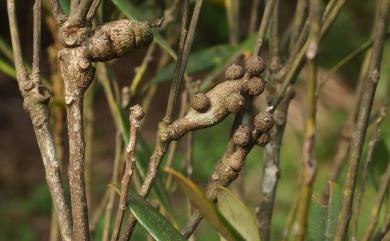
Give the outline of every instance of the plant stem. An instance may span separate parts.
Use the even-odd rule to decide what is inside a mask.
[[[348,166],[346,179],[344,185],[342,205],[338,219],[338,223],[335,234],[334,241],[341,241],[345,240],[347,236],[349,223],[351,218],[353,199],[356,183],[357,172],[361,156],[362,149],[367,130],[368,122],[376,89],[379,79],[384,45],[388,22],[389,7],[390,1],[388,0],[384,0],[382,1],[378,1],[377,7],[378,11],[375,17],[375,21],[373,37],[374,41],[367,74],[366,79],[365,77],[364,91],[357,119],[357,124],[352,136],[350,158]]]
[[[372,135],[371,139],[368,144],[367,150],[367,154],[366,159],[364,163],[363,169],[361,173],[360,182],[356,191],[355,198],[354,196],[355,201],[353,205],[352,226],[352,238],[357,240],[358,223],[361,207],[361,205],[365,190],[366,181],[368,173],[368,167],[372,159],[374,149],[376,145],[379,140],[380,134],[380,125],[385,117],[386,112],[385,108],[383,108],[380,115],[376,121],[375,129]]]
[[[130,116],[130,137],[128,145],[126,149],[126,167],[123,176],[121,184],[121,193],[114,226],[113,232],[112,236],[111,241],[117,241],[119,237],[123,219],[124,213],[126,209],[126,202],[129,189],[130,182],[134,172],[136,160],[135,162],[135,156],[137,137],[137,130],[140,124],[140,120],[142,119],[144,114],[142,108],[138,105],[137,105],[130,108],[131,113]]]
[[[66,201],[64,189],[61,178],[60,165],[57,159],[54,144],[53,137],[50,131],[50,121],[49,112],[47,104],[50,97],[49,92],[43,87],[39,78],[32,80],[28,78],[26,69],[24,68],[20,42],[19,33],[17,26],[17,21],[15,13],[15,4],[14,0],[7,0],[7,8],[10,30],[18,84],[24,100],[24,108],[30,115],[45,169],[46,178],[55,209],[57,213],[61,234],[64,241],[71,241],[72,224],[70,214],[69,207]],[[39,28],[40,22],[34,21],[34,29],[38,30],[37,34],[40,34]],[[35,46],[40,46],[39,37],[34,40]],[[34,11],[34,15],[40,15],[40,8],[36,8],[39,10]],[[36,20],[41,18],[37,16],[33,18]],[[33,53],[39,53],[36,49]]]
[[[278,181],[280,176],[280,169],[279,165],[280,159],[280,153],[285,127],[287,121],[288,109],[289,105],[294,93],[290,91],[282,102],[274,114],[275,124],[271,131],[271,142],[265,146],[263,161],[263,170],[261,192],[261,197],[257,215],[257,219],[260,231],[261,241],[270,241],[272,217]]]
[[[390,165],[389,163],[380,183],[380,185],[376,201],[374,207],[372,208],[370,220],[369,224],[363,236],[362,241],[367,241],[371,240],[372,237],[376,226],[377,225],[381,208],[386,197],[386,193],[388,189],[390,182]]]

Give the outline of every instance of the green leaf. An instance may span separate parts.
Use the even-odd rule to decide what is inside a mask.
[[[333,240],[333,238],[336,228],[338,215],[341,208],[342,196],[342,189],[337,183],[333,182],[329,184],[331,185],[330,190],[329,202],[328,207],[326,224],[325,235],[325,241],[329,241]]]
[[[308,225],[308,241],[316,241],[321,240],[328,241],[333,240],[334,233],[336,228],[338,215],[341,207],[342,195],[342,190],[336,183],[332,182],[330,188],[330,194],[328,203],[328,207],[320,203],[319,200],[315,199],[312,201],[310,211]]]
[[[136,7],[127,0],[111,0],[118,8],[122,13],[124,13],[127,18],[141,21],[145,21],[146,20]],[[176,61],[177,55],[166,40],[165,40],[157,30],[153,29],[152,31],[154,36],[154,41],[163,49]]]
[[[63,10],[65,14],[69,14],[69,6],[70,8],[69,4],[69,0],[59,0],[60,5]]]
[[[245,240],[240,234],[225,218],[214,205],[210,202],[202,191],[190,180],[171,168],[167,167],[164,170],[172,175],[177,181],[179,185],[189,199],[191,203],[195,206],[204,217],[226,240],[231,241],[243,241]]]
[[[368,179],[370,183],[372,183],[375,189],[378,189],[378,183],[380,182],[380,178],[385,171],[389,161],[390,157],[390,155],[388,147],[383,139],[380,139],[376,144],[374,147],[372,155],[372,159],[368,167]]]
[[[138,195],[134,193],[130,193],[128,196],[128,206],[130,210],[142,225],[152,236],[156,241],[185,241],[186,239],[180,234],[178,230],[173,227],[171,223],[162,216],[155,208],[151,206],[148,202]]]
[[[0,60],[0,72],[2,72],[12,78],[16,79],[16,74],[15,70],[13,66],[7,63],[1,59]]]
[[[230,191],[226,187],[218,186],[217,193],[219,210],[235,229],[247,240],[256,241],[260,241],[259,233],[257,227],[255,218],[246,206]]]
[[[234,49],[231,45],[220,45],[209,48],[190,54],[186,71],[190,75],[191,75],[207,69],[209,69],[220,64],[229,56],[230,56]],[[171,63],[164,68],[160,70],[158,74],[149,82],[154,83],[158,83],[173,79],[172,78],[174,73],[175,63]]]

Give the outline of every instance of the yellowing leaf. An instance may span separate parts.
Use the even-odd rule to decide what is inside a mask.
[[[222,214],[239,233],[247,240],[256,241],[260,241],[259,233],[257,227],[255,218],[247,207],[230,191],[226,187],[219,186],[217,190],[218,205],[219,209]]]
[[[165,171],[171,174],[177,181],[179,185],[191,202],[199,211],[204,217],[226,240],[231,241],[244,241],[245,239],[235,229],[224,217],[218,210],[207,198],[203,192],[190,180],[181,174],[171,168],[167,167]]]

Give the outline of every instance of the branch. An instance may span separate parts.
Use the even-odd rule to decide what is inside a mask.
[[[364,86],[364,94],[362,97],[361,103],[357,119],[357,124],[352,136],[350,157],[346,179],[344,184],[342,205],[338,219],[338,223],[335,234],[334,241],[342,241],[346,238],[351,215],[354,194],[356,183],[357,172],[361,156],[362,149],[367,130],[368,121],[371,111],[373,101],[377,85],[379,80],[381,64],[386,32],[388,24],[388,20],[390,1],[388,0],[383,0],[378,2],[377,8],[378,10],[375,19],[374,32],[373,37],[374,41],[369,65],[367,75]]]
[[[17,75],[18,85],[24,100],[23,105],[25,110],[29,113],[33,126],[43,161],[47,182],[59,223],[61,234],[64,241],[71,241],[71,233],[72,225],[69,211],[69,207],[66,201],[64,189],[61,178],[60,165],[56,158],[53,138],[50,132],[50,123],[48,107],[47,105],[50,98],[50,94],[47,89],[43,87],[39,78],[33,81],[28,79],[27,72],[23,65],[23,59],[20,44],[19,35],[15,13],[15,5],[14,0],[7,0],[7,7],[15,64]],[[40,2],[38,1],[35,6],[34,17],[34,37],[34,53],[39,56],[38,50],[36,49],[39,44],[39,25],[42,24],[36,20],[40,20]],[[35,63],[36,72],[39,72],[39,62],[36,58]]]
[[[135,168],[135,156],[137,137],[137,130],[140,124],[140,120],[144,117],[143,109],[138,105],[137,105],[130,108],[131,113],[130,116],[130,132],[129,137],[130,135],[129,143],[126,150],[126,158],[127,158],[125,171],[123,175],[121,186],[121,193],[115,221],[114,227],[111,239],[111,241],[117,241],[119,237],[123,219],[124,213],[126,209],[126,203],[129,187],[130,182]]]
[[[64,14],[62,9],[59,3],[59,0],[50,0],[50,2],[52,9],[52,13],[55,20],[58,26],[62,24],[67,20],[67,16]]]
[[[306,100],[306,109],[304,129],[305,129],[303,151],[303,161],[302,180],[298,208],[297,212],[296,239],[298,241],[303,241],[306,239],[308,218],[312,195],[314,182],[317,170],[315,156],[315,141],[316,123],[317,101],[316,95],[317,89],[317,58],[318,46],[320,38],[321,6],[321,1],[317,0],[310,0],[310,11],[309,16],[310,26],[310,30],[306,55],[308,62],[308,78]]]
[[[100,5],[101,1],[102,0],[93,0],[93,2],[89,10],[86,19],[87,17],[87,21],[92,21],[92,20],[94,17]]]
[[[275,120],[275,125],[271,131],[271,140],[269,144],[265,146],[263,158],[263,170],[261,192],[261,197],[257,217],[262,241],[269,241],[271,232],[271,224],[274,205],[277,186],[280,175],[280,169],[279,165],[280,159],[280,151],[284,133],[285,126],[287,121],[288,109],[290,102],[294,95],[294,91],[290,91],[277,109],[274,114]]]
[[[258,31],[257,40],[255,48],[253,52],[253,56],[257,56],[259,55],[264,41],[265,35],[267,31],[268,25],[270,21],[273,11],[275,4],[277,0],[270,0],[268,1],[267,1],[263,15],[263,17]]]
[[[386,108],[381,108],[380,115],[376,121],[375,129],[370,140],[368,144],[367,150],[367,154],[362,171],[361,172],[360,181],[354,198],[356,202],[353,204],[352,229],[352,237],[357,240],[358,222],[361,208],[362,200],[364,195],[366,182],[368,173],[368,167],[372,160],[373,152],[376,145],[379,140],[380,136],[380,125],[384,119],[386,114]]]

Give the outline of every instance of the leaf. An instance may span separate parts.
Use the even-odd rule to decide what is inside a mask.
[[[308,241],[316,241],[321,240],[328,241],[333,240],[334,233],[336,228],[338,215],[341,207],[342,195],[342,190],[336,183],[332,182],[330,188],[330,193],[328,207],[322,204],[316,199],[313,200],[311,204],[308,223]]]
[[[325,232],[325,241],[329,241],[333,240],[333,238],[336,228],[338,215],[341,208],[342,196],[342,190],[338,184],[332,181],[330,188],[329,205],[327,213],[326,227]]]
[[[260,241],[259,233],[257,227],[255,218],[250,211],[231,191],[224,187],[219,186],[217,190],[218,204],[219,209],[222,214],[239,233],[247,240],[256,241]]]
[[[69,4],[69,0],[59,0],[60,5],[63,10],[65,14],[69,14],[69,6],[70,8]]]
[[[8,76],[14,79],[16,79],[16,74],[15,70],[13,66],[7,63],[1,59],[0,60],[0,72],[2,72]]]
[[[209,48],[190,54],[187,67],[187,74],[191,75],[207,69],[209,69],[221,63],[226,57],[230,55],[234,48],[230,45],[224,44],[226,45],[222,45],[216,46]],[[158,83],[163,82],[169,80],[173,77],[175,67],[175,63],[171,63],[159,71],[158,75],[149,82],[154,83]]]
[[[141,21],[145,21],[146,20],[143,16],[133,4],[126,0],[111,0],[118,8],[122,13],[124,13],[127,18]],[[175,52],[157,30],[153,29],[152,31],[154,36],[154,41],[163,49],[175,60],[177,59],[177,56]]]
[[[152,236],[156,241],[185,241],[186,239],[180,234],[178,230],[173,227],[169,221],[164,218],[160,213],[145,200],[137,194],[131,192],[128,196],[128,206],[130,210],[136,218],[142,225]]]
[[[221,235],[229,241],[243,241],[245,240],[238,232],[224,217],[213,204],[209,201],[205,195],[193,182],[176,171],[168,167],[167,166],[164,170],[172,175],[178,181],[179,185],[189,199],[191,203],[195,206],[204,217]]]
[[[374,147],[371,162],[369,163],[368,170],[368,179],[370,183],[372,183],[375,189],[378,189],[378,183],[380,182],[380,178],[385,171],[389,160],[390,158],[389,150],[384,140],[380,139],[376,144]]]

